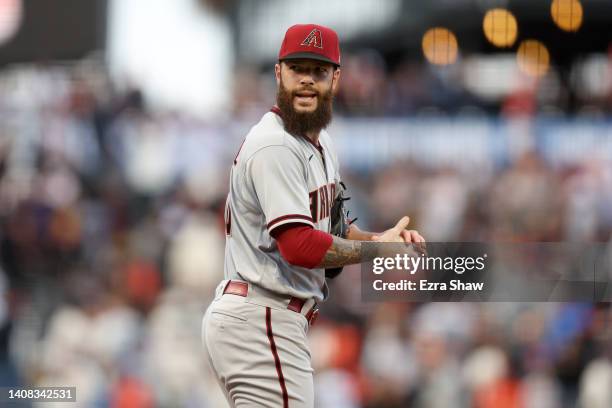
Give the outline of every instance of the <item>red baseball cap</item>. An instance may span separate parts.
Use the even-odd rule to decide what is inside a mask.
[[[327,27],[315,24],[298,24],[292,26],[287,30],[279,52],[279,61],[302,58],[318,60],[328,62],[340,67],[340,52],[338,35],[335,31]]]

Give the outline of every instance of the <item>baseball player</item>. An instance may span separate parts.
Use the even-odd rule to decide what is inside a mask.
[[[224,279],[217,288],[215,298],[204,315],[202,335],[209,361],[231,407],[314,407],[313,374],[306,332],[317,316],[317,304],[328,297],[326,278],[333,278],[343,266],[371,260],[382,252],[383,242],[425,243],[419,232],[406,230],[409,219],[404,217],[392,228],[378,235],[363,231],[348,222],[342,207],[344,186],[341,182],[337,157],[330,137],[325,129],[332,117],[332,100],[340,80],[340,52],[338,36],[332,29],[316,24],[290,26],[281,45],[275,72],[278,87],[277,104],[249,131],[232,164],[225,212],[226,236]],[[362,249],[361,241],[380,241]]]

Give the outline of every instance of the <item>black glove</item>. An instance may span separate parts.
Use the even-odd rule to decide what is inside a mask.
[[[358,219],[349,220],[349,212],[343,203],[351,198],[349,197],[345,197],[346,185],[342,182],[340,182],[340,188],[331,208],[330,217],[331,228],[330,233],[341,238],[347,238],[350,225]],[[336,268],[331,268],[325,269],[325,274],[326,278],[332,279],[338,276],[342,271],[344,267],[338,267]]]

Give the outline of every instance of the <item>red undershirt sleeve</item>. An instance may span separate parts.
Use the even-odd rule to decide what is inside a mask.
[[[302,224],[292,223],[280,226],[276,228],[271,232],[272,236],[276,239],[279,250],[283,258],[292,265],[303,267],[311,269],[319,265],[330,246],[332,245],[333,239],[331,235],[322,231],[317,230],[309,226]]]

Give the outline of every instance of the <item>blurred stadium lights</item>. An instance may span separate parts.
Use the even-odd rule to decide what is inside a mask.
[[[528,75],[536,77],[540,77],[546,74],[550,65],[550,54],[546,46],[539,41],[531,39],[521,41],[517,53],[517,63],[522,72]]]
[[[584,13],[584,21],[578,32],[568,38],[567,33],[559,29],[551,19],[551,0],[457,1],[435,1],[426,2],[402,2],[400,9],[384,27],[373,34],[367,33],[354,35],[343,40],[344,50],[352,50],[370,48],[378,50],[382,55],[390,68],[409,60],[416,62],[422,58],[422,35],[429,27],[436,26],[446,27],[455,34],[461,46],[461,52],[463,56],[470,54],[499,54],[499,48],[488,41],[483,32],[483,19],[487,11],[494,8],[503,8],[512,13],[517,21],[518,40],[535,37],[547,45],[556,66],[568,68],[585,53],[606,52],[612,39],[612,32],[609,28],[609,17],[612,13],[612,0],[581,0]],[[507,52],[514,54],[517,46],[516,42]]]
[[[8,10],[16,4],[23,4],[22,22],[13,36],[0,45],[0,65],[22,62],[78,61],[96,51],[102,51],[114,82],[119,88],[140,87],[153,107],[181,110],[210,117],[226,113],[233,91],[241,87],[246,103],[256,95],[268,92],[264,84],[259,89],[246,74],[241,80],[251,83],[251,88],[232,78],[235,70],[245,69],[257,78],[256,70],[268,72],[276,57],[283,33],[290,24],[309,21],[330,25],[338,31],[348,69],[352,56],[371,53],[376,61],[372,69],[390,73],[403,66],[424,63],[423,35],[430,27],[444,27],[453,33],[457,49],[433,41],[427,48],[438,63],[451,64],[457,57],[460,42],[462,60],[471,59],[471,66],[482,65],[481,69],[492,73],[497,62],[499,72],[510,71],[502,54],[514,58],[520,40],[533,38],[547,45],[549,63],[571,94],[575,88],[569,87],[570,76],[587,55],[605,55],[612,42],[609,20],[612,13],[612,0],[555,1],[545,0],[433,0],[426,2],[391,0],[316,0],[305,2],[274,0],[180,0],[169,2],[162,0],[21,0],[0,0],[1,10]],[[475,86],[478,94],[497,95],[506,93],[505,83],[515,81],[504,76],[505,80]],[[2,25],[2,21],[16,21],[6,17],[13,14],[0,12],[0,32],[11,24]],[[505,15],[491,9],[506,9],[516,21]],[[571,34],[558,28],[566,26],[579,30]],[[456,71],[464,68],[456,63]],[[356,61],[363,64],[360,56]]]
[[[0,0],[0,45],[11,39],[16,33],[22,21],[23,11],[23,7],[22,0]]]
[[[429,29],[423,36],[422,45],[423,53],[429,62],[436,65],[448,65],[452,64],[457,60],[458,50],[458,45],[456,37],[450,30],[442,27],[437,27]]]
[[[516,19],[512,13],[505,9],[497,8],[487,11],[483,20],[483,30],[485,35],[489,42],[498,47],[510,47],[515,43],[518,32],[517,23]]]
[[[565,31],[576,32],[582,24],[583,18],[583,10],[582,5],[579,0],[553,0],[550,9],[553,20],[558,27]]]

